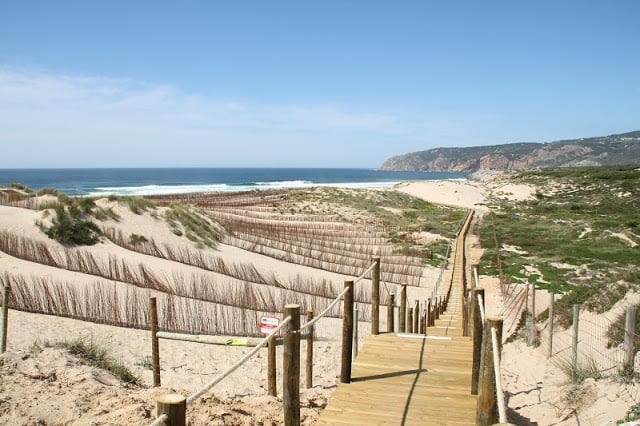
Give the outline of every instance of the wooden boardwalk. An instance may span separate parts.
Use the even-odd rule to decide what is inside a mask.
[[[320,416],[318,425],[352,425],[375,424],[410,425],[475,425],[476,409],[476,397],[470,394],[472,359],[472,343],[470,337],[463,337],[463,320],[462,309],[464,242],[462,238],[458,239],[451,284],[451,295],[445,314],[441,315],[433,327],[428,327],[426,334],[382,334],[369,336],[352,366],[352,383],[339,385]]]

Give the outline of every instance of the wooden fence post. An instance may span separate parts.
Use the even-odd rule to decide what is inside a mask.
[[[537,340],[538,340],[536,324],[536,293],[535,286],[536,288],[535,281],[532,285],[532,302],[531,319],[529,333],[529,345],[533,346],[537,346]]]
[[[469,312],[470,306],[469,300],[471,296],[471,292],[469,290],[467,293],[463,293],[462,298],[462,312],[463,316],[462,329],[463,336],[468,337],[469,335],[469,317],[470,319]]]
[[[359,350],[359,312],[358,308],[354,308],[353,323],[354,323],[353,328],[353,359],[357,358]],[[355,302],[354,305],[355,307]]]
[[[408,308],[407,311],[407,333],[413,333],[413,308]]]
[[[427,303],[427,325],[429,326],[433,326],[434,324],[432,320],[433,319],[432,314],[432,298],[428,298]]]
[[[479,264],[474,264],[472,265],[473,275],[472,285],[471,287],[472,289],[478,287],[480,287],[479,282]]]
[[[300,372],[300,305],[296,304],[287,304],[284,308],[284,318],[291,316],[291,320],[288,325],[284,337],[283,362],[283,394],[284,424],[288,426],[296,426],[300,424],[300,399],[299,394]]]
[[[503,319],[500,317],[486,317],[484,323],[482,349],[482,362],[480,370],[478,389],[476,421],[476,425],[483,426],[495,425],[497,417],[497,404],[495,375],[500,373],[494,370],[493,358],[495,354],[493,350],[491,328],[495,326],[499,348],[497,348],[498,354],[501,350],[501,342]]]
[[[313,325],[309,328],[308,333],[306,359],[306,388],[313,388],[313,361],[314,339],[314,327]],[[314,314],[313,310],[308,310],[306,319],[308,323],[314,318]]]
[[[156,411],[157,417],[165,413],[168,417],[166,424],[172,426],[186,426],[186,398],[179,394],[173,394],[165,394],[158,397],[156,401]]]
[[[549,317],[548,319],[549,323],[549,343],[547,355],[547,358],[551,358],[553,349],[553,337],[554,315],[554,303],[555,295],[554,293],[550,293]]]
[[[275,334],[269,338],[268,343],[268,366],[267,371],[268,391],[268,395],[276,397],[277,395],[277,360],[276,345],[276,341]]]
[[[420,332],[419,327],[419,321],[420,313],[419,306],[419,302],[417,299],[415,302],[414,308],[413,327],[414,333],[418,333]]]
[[[353,292],[354,286],[354,281],[344,281],[344,286],[349,289],[345,294],[343,298],[344,304],[343,332],[342,335],[342,348],[341,383],[351,383],[351,375],[353,343],[353,327],[354,323],[353,318],[353,302],[354,296]]]
[[[573,333],[574,331],[573,341],[572,364],[575,372],[578,366],[578,344],[579,330],[579,326],[580,304],[574,304],[573,307]]]
[[[371,260],[375,263],[371,274],[372,282],[372,302],[371,313],[372,317],[371,324],[371,335],[379,335],[379,320],[380,290],[380,257],[375,257]]]
[[[394,320],[395,308],[395,297],[394,293],[390,293],[387,298],[387,333],[393,333],[395,328]]]
[[[9,295],[10,289],[9,285],[3,286],[2,307],[2,326],[1,331],[2,335],[0,339],[0,353],[5,353],[7,346],[8,320]]]
[[[471,334],[473,343],[472,373],[471,392],[472,395],[477,395],[478,391],[478,383],[481,359],[481,355],[483,331],[483,325],[481,315],[481,311],[479,307],[478,295],[481,295],[484,303],[484,288],[475,288],[471,290],[470,311]]]
[[[161,387],[160,359],[159,344],[159,339],[157,335],[158,331],[158,321],[157,302],[156,297],[151,297],[149,300],[149,309],[150,325],[152,345],[152,355],[153,377],[154,387]]]
[[[636,322],[637,318],[637,311],[636,307],[628,307],[626,313],[624,345],[625,352],[624,371],[630,373],[634,371],[635,347]]]
[[[407,285],[403,284],[401,288],[400,297],[399,323],[399,332],[404,333],[407,331],[406,326],[406,322],[407,298],[406,294],[407,290]]]

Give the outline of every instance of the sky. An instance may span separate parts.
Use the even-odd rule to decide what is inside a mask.
[[[528,141],[541,142],[640,130],[640,1],[454,1],[276,1],[60,1],[0,0],[0,168],[79,167],[354,167],[377,168],[389,156],[439,147],[472,146]]]

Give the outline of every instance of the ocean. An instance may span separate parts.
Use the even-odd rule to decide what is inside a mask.
[[[449,173],[384,171],[371,169],[267,168],[101,168],[97,169],[0,169],[0,186],[7,186],[12,183],[20,183],[32,189],[53,188],[73,196],[101,196],[113,194],[135,196],[198,192],[223,192],[294,188],[308,188],[316,186],[328,186],[348,188],[387,188],[406,180],[439,180],[464,178],[462,174]]]

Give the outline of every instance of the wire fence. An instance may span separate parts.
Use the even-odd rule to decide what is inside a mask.
[[[601,379],[606,378],[612,379],[620,383],[622,388],[635,403],[640,403],[640,387],[638,383],[640,367],[640,358],[636,355],[640,345],[640,336],[637,332],[636,313],[630,313],[630,309],[636,310],[631,306],[621,306],[605,313],[594,313],[578,308],[573,311],[572,325],[567,328],[554,331],[551,337],[550,332],[553,328],[548,320],[542,329],[536,331],[539,336],[539,343],[552,362],[572,379],[578,382],[587,378]],[[558,323],[558,316],[554,314],[554,323]]]

